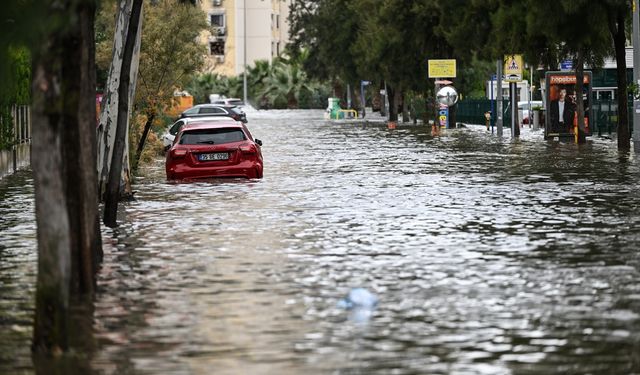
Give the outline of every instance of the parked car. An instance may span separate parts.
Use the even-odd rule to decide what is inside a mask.
[[[241,107],[245,105],[244,101],[242,99],[236,98],[224,98],[214,94],[215,95],[210,95],[210,104],[223,105],[237,106]]]
[[[181,128],[174,143],[167,153],[166,158],[166,174],[168,179],[189,179],[221,177],[263,178],[263,160],[261,152],[262,141],[253,138],[243,122],[230,121],[206,121],[187,124]]]
[[[192,117],[182,118],[178,120],[168,127],[162,137],[162,139],[165,150],[168,150],[174,142],[175,138],[179,131],[184,125],[192,123],[203,122],[224,121],[228,121],[232,120],[228,117],[218,116],[210,116],[206,117]]]
[[[199,104],[181,113],[180,118],[195,117],[206,117],[217,116],[228,117],[238,121],[247,122],[246,114],[238,107],[233,105],[204,104],[203,104]]]

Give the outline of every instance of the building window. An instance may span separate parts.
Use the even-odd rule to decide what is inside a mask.
[[[276,17],[276,23],[275,25],[276,29],[279,29],[280,26],[279,21],[279,14],[277,14]]]
[[[210,14],[210,20],[211,26],[218,27],[224,27],[225,25],[225,15],[223,14]]]
[[[209,45],[210,47],[210,53],[211,55],[220,56],[224,56],[225,52],[225,44],[224,40],[217,40],[215,41],[211,41]]]
[[[280,56],[280,42],[276,42],[276,55],[279,56]]]

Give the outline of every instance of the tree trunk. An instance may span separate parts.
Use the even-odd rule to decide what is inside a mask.
[[[155,117],[155,109],[150,111],[146,114],[147,119],[146,120],[142,135],[139,141],[137,148],[133,165],[133,171],[137,171],[138,166],[146,141],[146,139],[154,121]]]
[[[388,84],[387,87],[387,93],[389,100],[389,121],[392,122],[397,122],[398,120],[398,116],[396,96],[396,92],[395,90],[392,86]]]
[[[626,42],[625,27],[626,11],[618,11],[609,13],[609,27],[614,43],[617,67],[617,82],[618,90],[617,94],[618,106],[618,122],[617,126],[618,146],[618,150],[630,150],[630,136],[629,125],[627,81],[626,50],[625,52]]]
[[[63,80],[58,69],[54,68],[61,64],[59,56],[55,56],[54,48],[60,48],[60,38],[53,36],[43,46],[44,50],[48,44],[53,56],[34,56],[33,69],[32,120],[32,147],[31,162],[34,178],[37,233],[38,245],[38,269],[36,291],[36,312],[34,326],[33,351],[37,353],[61,352],[67,349],[68,345],[67,331],[70,271],[71,263],[69,225],[63,169],[62,140],[62,109],[60,105],[63,96],[54,86]]]
[[[400,94],[400,98],[402,110],[403,122],[406,123],[410,122],[411,120],[409,117],[408,105],[407,104],[405,92],[404,91]]]
[[[32,149],[31,162],[34,176],[38,246],[38,267],[33,347],[35,354],[57,354],[67,349],[69,344],[69,303],[71,294],[90,296],[94,289],[96,269],[101,250],[95,166],[95,103],[94,28],[95,2],[91,0],[67,1],[58,2],[48,10],[52,17],[68,20],[63,27],[53,28],[33,52],[32,113]]]
[[[114,36],[113,56],[109,72],[109,76],[103,101],[97,135],[98,147],[97,169],[99,178],[98,189],[99,198],[103,200],[109,173],[115,140],[117,114],[119,98],[118,87],[122,69],[124,46],[129,30],[133,0],[120,0]],[[139,59],[141,21],[135,30],[137,35],[130,72],[130,78],[131,82],[128,99],[130,108],[134,98]],[[125,148],[121,180],[122,189],[121,196],[132,196],[129,162],[128,141]],[[128,124],[126,137],[128,140]]]
[[[67,42],[65,58],[67,59],[63,66],[64,79],[69,83],[69,93],[80,93],[65,100],[65,113],[68,118],[63,129],[64,145],[63,152],[66,175],[66,191],[69,198],[67,202],[71,230],[72,268],[72,291],[92,295],[95,287],[95,275],[102,256],[98,202],[96,163],[95,102],[94,98],[96,85],[94,28],[95,8],[93,1],[84,1],[77,7],[80,16],[79,35]]]
[[[110,227],[117,226],[116,220],[117,216],[117,208],[120,195],[120,185],[125,147],[128,142],[126,138],[128,125],[129,111],[129,98],[131,77],[130,73],[135,44],[137,39],[142,8],[142,0],[133,0],[129,30],[125,42],[119,81],[118,92],[117,121],[114,146],[106,189],[104,212],[104,224]]]
[[[576,60],[576,69],[575,73],[576,79],[575,89],[577,109],[577,128],[573,130],[577,133],[574,134],[576,143],[581,144],[585,142],[585,130],[584,121],[585,117],[583,93],[584,81],[584,57],[585,51],[581,48],[578,52]]]

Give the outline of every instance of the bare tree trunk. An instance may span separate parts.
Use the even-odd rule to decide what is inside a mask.
[[[617,66],[617,80],[618,92],[617,96],[618,104],[618,122],[617,126],[618,150],[630,150],[630,136],[629,125],[627,81],[626,50],[625,52],[626,42],[625,27],[626,9],[616,11],[609,14],[609,27],[614,43]]]
[[[33,346],[35,354],[55,354],[67,350],[69,343],[69,302],[72,294],[88,296],[94,291],[95,271],[101,250],[95,166],[95,103],[94,26],[95,0],[58,1],[49,11],[52,17],[69,20],[62,27],[54,28],[33,52],[32,115],[32,150],[31,161],[34,174],[36,209],[36,221],[38,229],[38,268]]]
[[[133,0],[120,0],[114,36],[113,58],[110,68],[106,91],[103,100],[102,110],[98,127],[98,151],[97,168],[99,181],[98,188],[99,197],[103,200],[109,173],[115,140],[117,114],[119,97],[118,89],[123,60],[124,46],[129,30]],[[141,28],[142,22],[138,22],[137,37],[131,64],[130,77],[131,82],[128,99],[131,107],[135,94],[135,84],[137,77],[139,58]],[[129,160],[128,141],[125,148],[121,181],[123,187],[122,196],[132,196]],[[129,126],[127,121],[126,138],[128,139]]]
[[[582,144],[586,141],[585,136],[585,130],[584,121],[585,117],[583,93],[584,81],[584,49],[579,49],[576,60],[576,69],[575,73],[576,77],[576,84],[575,88],[576,92],[577,116],[577,122],[578,126],[575,130],[576,134],[575,135],[576,143]]]
[[[97,175],[95,168],[96,161],[95,106],[95,87],[96,83],[95,66],[95,50],[94,33],[95,5],[92,1],[85,1],[78,6],[79,20],[79,35],[69,40],[65,47],[68,51],[65,55],[66,61],[63,66],[63,75],[70,93],[80,93],[65,100],[65,125],[63,129],[64,144],[63,153],[65,165],[67,202],[71,230],[72,268],[72,291],[91,295],[94,291],[96,270],[102,255],[98,206]]]
[[[120,185],[125,147],[128,142],[126,138],[127,133],[129,113],[130,73],[135,44],[137,39],[142,9],[142,0],[133,0],[129,30],[125,42],[120,75],[120,80],[118,88],[118,101],[117,122],[113,152],[106,190],[104,213],[104,224],[112,228],[116,226],[117,209],[120,193]]]
[[[133,170],[136,171],[138,167],[139,163],[146,141],[146,139],[154,121],[155,117],[155,108],[147,113],[147,117],[143,131],[143,132],[139,141],[137,148],[133,165]]]
[[[33,351],[39,353],[60,352],[66,350],[68,345],[67,332],[70,270],[71,264],[69,225],[63,169],[62,136],[61,108],[59,104],[63,95],[55,88],[57,83],[62,81],[59,69],[54,68],[60,64],[59,56],[36,56],[33,64],[32,127],[32,149],[31,162],[34,178],[36,215],[38,246],[38,270],[36,290],[36,310],[34,326]],[[60,48],[60,41],[53,36],[42,47]]]

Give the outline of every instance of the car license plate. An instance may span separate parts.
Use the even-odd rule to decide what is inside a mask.
[[[216,153],[200,154],[199,156],[199,160],[202,161],[211,161],[224,160],[228,160],[229,158],[229,153],[224,152],[226,153]]]

